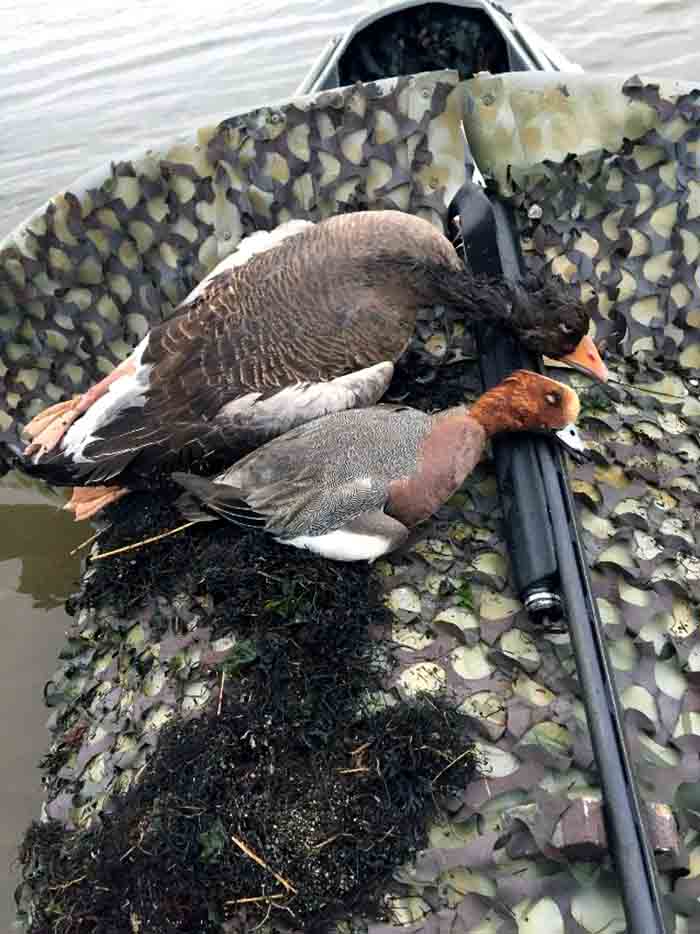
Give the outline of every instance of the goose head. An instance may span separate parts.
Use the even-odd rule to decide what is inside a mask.
[[[558,359],[572,367],[602,382],[607,382],[608,371],[595,344],[588,334],[590,315],[588,308],[574,292],[552,277],[538,279],[533,276],[527,276],[523,283],[514,286],[510,318],[510,326],[524,346],[533,352]]]
[[[593,341],[588,334],[590,319],[589,308],[572,287],[545,269],[539,274],[528,274],[519,282],[471,274],[455,255],[445,257],[434,249],[421,255],[414,252],[398,250],[392,253],[378,254],[367,264],[374,281],[384,283],[408,296],[411,303],[428,305],[441,304],[463,318],[467,324],[480,322],[498,325],[507,329],[530,351],[558,359],[602,382],[607,382],[608,372]]]

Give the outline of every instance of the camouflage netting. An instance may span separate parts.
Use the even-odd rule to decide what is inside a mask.
[[[636,76],[626,82],[580,75],[561,75],[556,83],[540,75],[524,74],[505,78],[481,77],[467,83],[465,127],[478,165],[490,168],[502,192],[513,195],[521,213],[526,248],[551,263],[554,269],[570,281],[581,283],[583,294],[597,293],[601,312],[596,323],[600,338],[610,335],[612,348],[624,355],[657,356],[666,370],[673,365],[689,372],[700,369],[700,285],[697,274],[700,235],[700,91],[673,81],[647,85]]]
[[[698,292],[698,94],[688,87],[565,76],[482,77],[458,87],[449,73],[355,88],[236,118],[165,154],[115,165],[108,179],[60,197],[1,248],[6,438],[42,405],[84,387],[107,369],[248,230],[295,216],[321,217],[354,205],[397,206],[440,221],[463,176],[462,109],[477,163],[515,198],[530,263],[547,263],[600,298],[597,336],[607,341],[613,377],[628,385],[593,389],[573,375],[584,405],[580,423],[591,450],[591,462],[571,469],[586,547],[627,725],[630,748],[649,811],[664,890],[675,913],[674,934],[700,930],[700,642],[700,557],[697,534],[700,444]],[[369,924],[374,934],[400,931],[487,934],[612,934],[625,931],[624,915],[604,839],[599,788],[568,634],[533,628],[511,589],[493,468],[487,461],[404,554],[377,563],[393,622],[395,668],[388,684],[402,697],[448,689],[478,737],[479,773],[450,808],[450,818],[430,828],[429,847],[395,875],[389,924]],[[185,591],[154,607],[143,590],[134,606],[89,603],[84,589],[75,602],[75,622],[62,665],[49,683],[53,740],[47,761],[47,815],[83,828],[135,780],[166,722],[216,701],[217,676],[200,663],[207,653],[234,651],[222,641],[213,643],[207,599]],[[473,395],[477,388],[472,345],[461,324],[436,317],[437,324],[417,329],[421,358],[443,367],[436,382],[424,384],[413,401],[436,405],[455,388]],[[46,876],[26,874],[25,902]]]
[[[439,224],[446,200],[465,179],[464,164],[456,74],[443,72],[346,88],[234,117],[167,148],[113,164],[108,171],[84,178],[71,190],[59,195],[0,244],[0,442],[16,445],[17,429],[44,406],[85,389],[126,356],[153,323],[165,318],[219,260],[231,252],[244,234],[273,227],[295,216],[317,220],[345,210],[368,206],[402,208]]]

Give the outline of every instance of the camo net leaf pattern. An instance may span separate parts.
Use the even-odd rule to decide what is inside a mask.
[[[623,353],[610,359],[613,376],[626,384],[592,389],[582,377],[555,372],[578,388],[583,402],[581,425],[591,457],[571,469],[571,480],[617,685],[623,701],[630,747],[645,801],[664,891],[674,912],[673,934],[700,931],[700,649],[700,554],[698,540],[700,408],[693,339],[697,255],[679,253],[677,230],[693,219],[691,193],[700,179],[690,153],[697,128],[693,96],[660,97],[655,89],[633,83],[626,93],[653,101],[659,119],[642,146],[666,147],[654,166],[640,171],[636,147],[617,147],[536,166],[512,178],[525,249],[532,265],[546,263],[602,296],[599,333]],[[625,932],[624,914],[605,838],[598,781],[568,633],[533,627],[512,589],[493,465],[487,459],[405,554],[377,562],[393,624],[395,667],[387,685],[387,697],[449,692],[471,723],[479,757],[478,773],[460,795],[446,803],[443,819],[430,829],[429,847],[397,871],[385,901],[391,920],[375,924],[351,918],[341,929],[386,934],[589,934]],[[208,598],[183,594],[136,611],[80,601],[60,667],[47,686],[53,741],[45,761],[46,813],[71,826],[86,826],[137,778],[164,723],[214,701],[218,684],[208,665],[227,658],[236,646],[215,636]],[[290,178],[314,177],[299,184],[299,213],[318,217],[349,204],[345,168],[332,133],[357,141],[368,118],[354,119],[350,88],[342,120],[333,95],[315,99],[302,120],[296,107],[286,111],[287,138],[261,111],[225,123],[206,146],[207,169],[172,169],[181,188],[212,185],[208,226],[183,263],[159,268],[157,295],[155,320],[252,225],[268,226],[289,216],[278,208],[281,161],[291,167]],[[396,200],[404,182],[399,158],[372,190],[383,206],[389,191],[398,206],[444,218],[456,155],[441,148],[449,136],[429,137],[442,115],[418,116],[410,106],[386,92],[381,107],[402,114],[396,126],[428,142],[437,185],[433,197],[421,183],[425,154],[412,161],[410,201]],[[414,347],[439,374],[425,386],[426,404],[439,398],[441,382],[457,381],[460,392],[475,396],[479,386],[472,342],[461,323],[438,317],[432,326],[418,329]],[[48,275],[42,262],[17,257],[3,252],[4,280],[21,270],[33,289],[44,288]],[[654,225],[651,204],[678,206],[665,241]],[[94,319],[58,297],[51,308],[72,323]],[[32,393],[19,387],[11,419],[33,413]],[[438,83],[428,103],[451,109],[450,83]],[[644,211],[629,205],[638,172],[644,170]],[[667,271],[658,277],[648,266],[650,258],[669,253]],[[637,235],[625,229],[654,241],[646,255],[627,248]],[[333,206],[326,173],[335,171],[341,196]],[[100,355],[96,347],[81,360],[81,381]],[[637,303],[657,302],[647,321]],[[174,232],[163,213],[162,242]],[[67,359],[77,357],[76,343],[66,346]],[[625,169],[630,185],[612,182]],[[122,327],[131,312],[120,305]],[[685,163],[672,175],[677,153]]]
[[[43,407],[82,391],[121,361],[154,324],[167,317],[198,282],[252,230],[269,229],[293,217],[319,219],[346,210],[365,207],[405,209],[440,225],[445,203],[465,180],[457,75],[453,72],[436,72],[346,88],[239,115],[198,131],[190,139],[111,164],[107,170],[94,172],[54,198],[0,244],[0,450],[17,447],[18,430]]]
[[[567,379],[580,390],[584,405],[580,424],[591,455],[589,463],[570,468],[581,528],[618,689],[623,703],[630,750],[647,807],[657,859],[678,932],[698,929],[697,820],[694,801],[700,768],[698,757],[697,630],[700,620],[700,545],[698,537],[700,430],[697,251],[695,192],[700,177],[695,152],[698,136],[698,93],[690,89],[671,98],[633,78],[623,92],[655,113],[635,142],[621,140],[617,151],[601,149],[533,165],[508,166],[496,131],[499,104],[517,106],[491,89],[510,80],[484,78],[480,104],[498,111],[472,147],[480,167],[509,185],[529,265],[549,265],[588,296],[595,291],[601,311],[594,322],[597,339],[607,342],[614,377],[627,385],[591,390],[577,376]],[[413,931],[625,931],[624,914],[610,866],[602,860],[602,826],[589,818],[601,798],[568,636],[534,632],[492,560],[505,554],[498,532],[497,500],[487,503],[477,480],[468,484],[465,541],[473,545],[464,577],[471,582],[467,610],[453,596],[431,617],[432,607],[423,609],[425,584],[417,572],[411,607],[438,639],[415,650],[408,668],[399,678],[399,688],[449,686],[461,699],[480,737],[483,777],[470,785],[450,822],[434,830],[435,848],[420,855],[414,869],[399,876],[406,889],[396,914]],[[558,97],[574,107],[561,85],[542,88],[541,112],[528,102],[533,123],[554,124],[548,105]],[[444,569],[459,593],[456,565]],[[384,934],[399,928],[379,925],[369,929]],[[485,563],[491,574],[491,585],[483,577]],[[446,624],[456,642],[445,641]],[[513,99],[523,82],[513,81]]]
[[[700,284],[696,273],[700,246],[700,187],[698,183],[698,154],[700,150],[700,88],[678,82],[646,83],[636,76],[623,83],[611,78],[565,75],[555,83],[538,74],[480,79],[466,83],[467,130],[478,164],[493,175],[501,189],[510,193],[521,210],[522,234],[535,266],[546,260],[563,278],[580,285],[582,295],[597,294],[596,337],[618,353],[639,356],[641,365],[656,358],[666,371],[670,364],[689,372],[700,370]]]

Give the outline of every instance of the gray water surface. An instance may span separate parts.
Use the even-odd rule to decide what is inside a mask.
[[[226,116],[233,110],[280,99],[292,93],[330,36],[359,17],[383,5],[377,2],[341,3],[337,0],[257,0],[213,0],[205,5],[153,0],[0,0],[0,237],[75,177],[129,150],[147,146]],[[26,487],[10,480],[0,486],[0,623],[4,645],[0,658],[0,742],[0,930],[9,930],[14,914],[9,896],[16,880],[1,871],[12,863],[21,833],[40,808],[40,783],[36,764],[48,746],[41,688],[53,671],[69,620],[61,607],[79,577],[78,558],[68,554],[90,531],[57,509],[63,501],[38,487]],[[590,71],[700,79],[700,5],[697,0],[512,0],[511,7],[570,58]]]

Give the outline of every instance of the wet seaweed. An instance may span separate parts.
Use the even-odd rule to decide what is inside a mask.
[[[136,605],[161,606],[163,626],[174,626],[167,609],[183,591],[201,599],[214,638],[228,637],[230,647],[223,653],[212,649],[203,655],[199,667],[215,677],[220,688],[204,712],[176,720],[164,728],[138,782],[88,829],[70,831],[57,821],[31,825],[20,850],[23,876],[32,894],[27,926],[30,934],[110,934],[114,932],[249,931],[267,919],[269,929],[325,931],[334,918],[356,911],[379,912],[381,883],[427,841],[427,827],[446,795],[463,793],[474,766],[467,733],[467,723],[447,697],[400,702],[383,691],[393,663],[386,636],[390,621],[375,574],[367,567],[339,566],[223,523],[196,527],[140,551],[93,563],[73,610],[92,605],[132,612]],[[114,506],[99,545],[104,551],[177,523],[177,511],[170,499],[137,494]]]
[[[69,602],[68,611],[74,613],[77,607],[100,607],[108,604],[116,615],[122,616],[161,597],[168,599],[184,592],[195,597],[205,595],[217,604],[234,589],[242,611],[252,602],[256,603],[263,582],[258,565],[261,561],[286,575],[286,567],[291,561],[292,571],[311,564],[310,556],[277,545],[262,533],[245,531],[229,523],[218,522],[199,525],[141,549],[98,561],[87,559],[88,570],[81,591]],[[183,518],[175,503],[182,491],[169,481],[164,481],[155,493],[135,492],[106,511],[104,519],[105,530],[100,539],[100,552],[105,552],[138,542],[183,524]],[[328,575],[335,580],[337,576],[329,565]]]
[[[34,884],[43,876],[29,932],[144,932],[250,930],[268,914],[286,930],[324,931],[338,914],[378,907],[378,887],[388,874],[426,842],[426,819],[436,810],[435,792],[463,788],[473,764],[466,758],[440,774],[463,750],[461,717],[439,702],[418,702],[383,711],[347,725],[342,733],[310,754],[302,723],[307,722],[303,697],[293,701],[286,712],[292,722],[276,720],[245,697],[248,687],[239,686],[218,718],[215,713],[167,729],[139,784],[96,831],[67,832],[56,822],[31,825],[20,855],[25,874],[33,863]],[[258,855],[262,865],[246,853]]]

